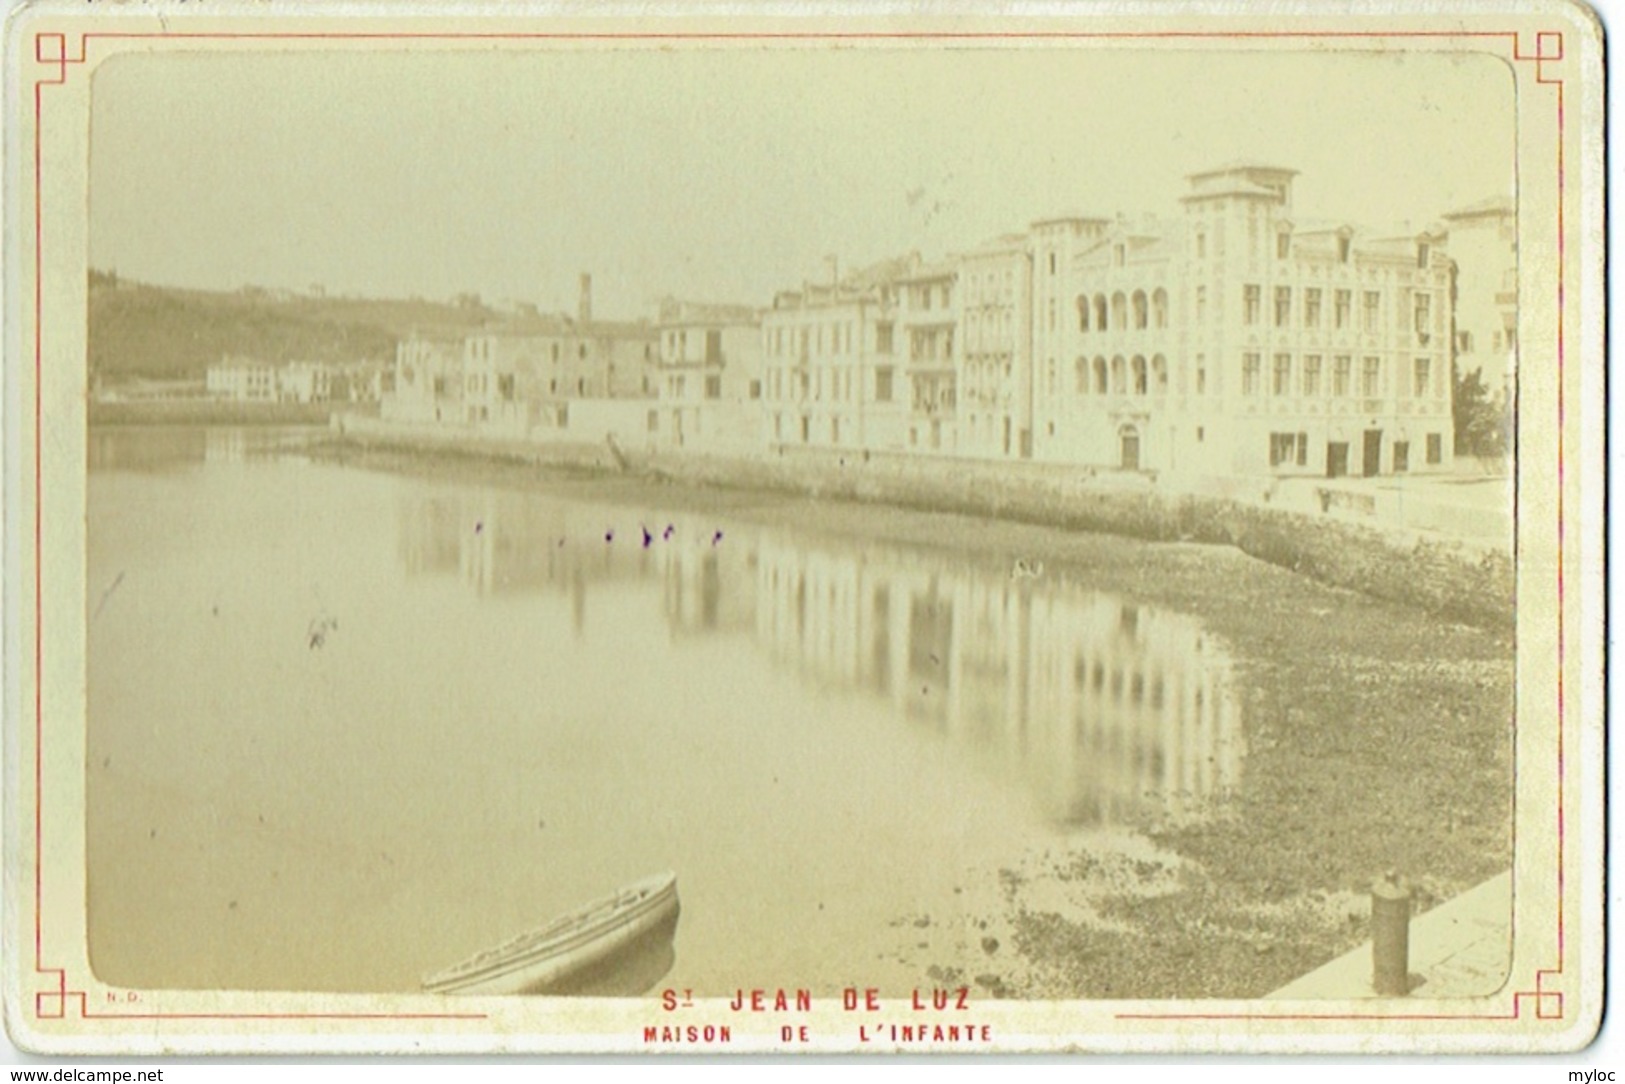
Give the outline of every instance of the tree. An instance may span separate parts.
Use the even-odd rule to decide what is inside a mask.
[[[1452,410],[1454,422],[1454,449],[1456,454],[1489,457],[1504,456],[1510,447],[1511,429],[1511,408],[1504,393],[1492,395],[1484,381],[1481,367],[1465,375],[1453,361],[1452,366]]]

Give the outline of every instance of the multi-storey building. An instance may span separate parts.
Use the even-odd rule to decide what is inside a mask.
[[[1032,330],[1031,296],[1032,268],[1026,235],[1005,235],[959,256],[959,313],[957,371],[957,446],[960,454],[983,458],[1023,457],[1032,455],[1033,390],[1031,356]]]
[[[916,257],[884,263],[824,285],[807,284],[801,290],[780,292],[762,319],[762,341],[765,365],[764,408],[767,412],[766,437],[770,444],[899,451],[905,447],[909,405],[899,370],[902,362],[896,331],[897,283],[918,262]]]
[[[1078,442],[1074,427],[1081,422],[1067,410],[1076,400],[1065,392],[1078,380],[1089,378],[1088,372],[1076,373],[1073,358],[1079,354],[1078,338],[1085,326],[1093,323],[1087,307],[1093,298],[1079,298],[1072,289],[1072,269],[1080,256],[1095,247],[1113,225],[1108,219],[1068,216],[1039,220],[1030,225],[1029,240],[1033,272],[1032,299],[1033,419],[1036,445],[1052,452]]]
[[[393,371],[372,384],[382,399],[382,416],[403,421],[429,421],[480,427],[511,436],[528,436],[534,428],[566,428],[571,401],[586,399],[654,399],[659,368],[657,331],[651,323],[594,320],[591,311],[591,276],[582,275],[580,305],[576,317],[519,312],[517,316],[469,334],[412,335],[398,344]],[[354,380],[348,394],[357,398]]]
[[[1492,198],[1444,215],[1449,253],[1456,266],[1455,292],[1454,361],[1463,375],[1480,370],[1489,389],[1506,391],[1516,369],[1517,329],[1517,254],[1515,209],[1510,198]]]
[[[435,335],[413,334],[397,344],[394,371],[394,393],[383,397],[381,411],[383,418],[408,422],[443,422],[464,420],[462,401],[464,388],[462,343],[460,338],[449,334]]]
[[[701,304],[668,299],[662,302],[658,313],[660,426],[662,441],[674,447],[760,448],[764,383],[760,313],[750,306]]]
[[[277,370],[273,364],[250,358],[229,356],[207,368],[205,376],[205,395],[238,401],[273,402],[278,398]]]
[[[922,265],[899,279],[895,343],[904,354],[908,397],[907,448],[911,451],[952,453],[956,447],[957,381],[955,339],[959,318],[955,295],[959,270],[953,263]]]
[[[325,402],[333,398],[334,368],[318,362],[308,361],[292,361],[278,370],[277,379],[277,392],[280,401],[302,403]]]
[[[545,316],[517,319],[466,338],[463,343],[463,421],[521,437],[535,428],[568,428],[570,402],[578,399],[655,399],[659,367],[657,330],[647,322],[611,322],[592,318],[590,276],[581,276],[581,297],[576,318]]]
[[[1452,459],[1449,373],[1450,265],[1436,233],[1365,236],[1346,225],[1301,223],[1292,217],[1292,171],[1244,163],[1191,175],[1182,218],[1172,221],[1112,224],[1073,253],[1069,273],[1071,363],[1063,367],[1062,343],[1045,340],[1037,458],[1098,466],[1199,475],[1371,475],[1446,468]],[[1051,352],[1057,357],[1053,383],[1047,366]],[[1048,332],[1048,310],[1034,318]]]

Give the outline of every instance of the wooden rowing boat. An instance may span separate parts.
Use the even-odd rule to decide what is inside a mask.
[[[499,995],[540,992],[618,953],[664,924],[674,921],[679,911],[675,873],[665,872],[640,881],[612,895],[601,898],[423,979],[424,990],[447,994]]]

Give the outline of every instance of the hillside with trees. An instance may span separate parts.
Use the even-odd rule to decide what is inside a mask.
[[[137,377],[160,379],[201,378],[209,365],[228,355],[241,355],[275,363],[299,360],[334,362],[393,360],[396,342],[415,331],[464,334],[493,319],[495,314],[470,294],[451,304],[419,300],[332,298],[276,292],[251,287],[229,293],[146,285],[94,270],[90,272],[88,302],[88,358],[91,374],[113,381]]]

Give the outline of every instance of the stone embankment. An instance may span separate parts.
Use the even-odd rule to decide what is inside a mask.
[[[167,400],[91,401],[88,407],[88,421],[94,425],[159,425],[284,426],[328,424],[335,408],[332,403],[296,403],[244,402],[202,399],[172,399]]]
[[[1163,542],[1187,542],[1233,546],[1255,558],[1341,588],[1424,609],[1444,619],[1497,630],[1511,630],[1515,613],[1515,571],[1510,551],[1441,536],[1355,521],[1332,512],[1305,512],[1272,506],[1264,496],[1227,496],[1179,490],[1141,476],[1092,473],[1054,464],[989,462],[965,459],[791,448],[753,458],[722,457],[675,451],[630,450],[610,443],[540,442],[479,436],[435,426],[404,426],[350,416],[334,419],[334,434],[342,445],[408,454],[455,455],[548,468],[630,473],[665,482],[702,487],[748,489],[1000,519]]]

